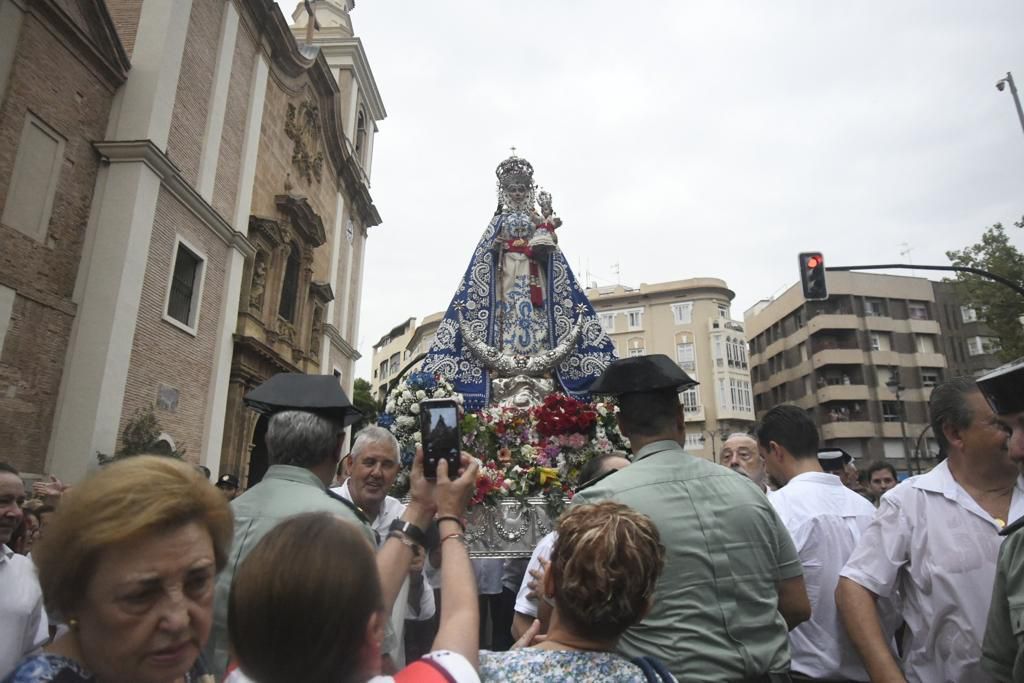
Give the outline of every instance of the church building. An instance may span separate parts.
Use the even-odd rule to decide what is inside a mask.
[[[292,27],[273,0],[0,0],[0,406],[0,458],[29,473],[51,473],[74,483],[97,462],[97,453],[115,453],[123,429],[138,415],[153,409],[168,447],[211,469],[256,482],[266,466],[257,416],[242,405],[241,395],[276,372],[334,374],[350,394],[354,377],[363,257],[368,231],[382,221],[369,192],[373,139],[385,111],[361,42],[352,32],[353,0],[319,0],[299,4]],[[312,7],[317,20],[307,29],[307,7]]]

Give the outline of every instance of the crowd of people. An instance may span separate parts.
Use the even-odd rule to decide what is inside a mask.
[[[249,406],[269,417],[266,442],[271,465],[261,481],[242,493],[231,474],[217,478],[170,456],[144,455],[113,461],[70,489],[54,479],[27,488],[15,468],[0,462],[0,679],[5,683],[235,683],[437,681],[859,681],[1024,681],[1024,533],[1024,477],[1024,359],[978,380],[955,378],[934,387],[928,404],[932,427],[944,459],[927,472],[900,482],[891,464],[873,463],[861,477],[846,451],[821,447],[817,425],[805,410],[784,404],[765,412],[753,432],[732,434],[722,444],[719,464],[685,454],[685,422],[678,395],[694,381],[665,355],[615,360],[590,390],[617,398],[619,425],[633,452],[602,455],[586,465],[572,503],[528,560],[471,560],[464,519],[480,464],[467,452],[451,477],[442,459],[436,479],[425,478],[419,451],[412,462],[407,502],[388,495],[401,467],[399,444],[386,428],[364,427],[344,458],[345,429],[357,415],[333,377],[278,374],[245,397]]]

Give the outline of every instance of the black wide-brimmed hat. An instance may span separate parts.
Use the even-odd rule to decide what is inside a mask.
[[[596,379],[588,389],[591,393],[615,395],[671,389],[681,390],[698,384],[667,356],[662,354],[654,354],[616,360],[609,365],[601,376]]]
[[[993,410],[998,415],[1008,415],[1024,411],[1024,356],[990,372],[977,379],[977,384]]]
[[[297,373],[281,373],[274,376],[247,394],[243,399],[245,404],[260,414],[269,416],[282,411],[291,410],[311,412],[341,422],[347,427],[362,418],[362,413],[354,407],[340,386],[337,378],[331,375],[309,375]]]

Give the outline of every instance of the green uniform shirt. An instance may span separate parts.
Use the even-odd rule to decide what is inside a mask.
[[[790,664],[787,627],[778,609],[778,581],[803,575],[793,541],[764,494],[752,481],[726,468],[688,454],[675,441],[658,441],[638,450],[633,464],[576,495],[574,504],[611,499],[627,505],[653,519],[666,549],[665,566],[655,590],[653,610],[643,622],[628,630],[618,645],[625,656],[650,655],[661,659],[680,681],[734,681],[769,673],[787,672]]]
[[[229,640],[227,624],[227,606],[231,583],[236,569],[265,534],[286,518],[309,512],[327,512],[354,523],[364,531],[372,547],[376,549],[376,541],[370,528],[359,520],[355,513],[343,503],[330,497],[322,481],[308,469],[287,465],[274,465],[269,467],[264,477],[259,483],[231,502],[234,519],[233,543],[226,567],[217,578],[214,606],[214,623],[205,651],[208,664],[213,667],[218,680],[222,679],[229,660]]]
[[[1008,527],[1003,531],[1009,535],[1000,547],[992,598],[983,645],[982,665],[999,681],[1024,681],[1024,591],[1024,534],[1019,530],[1024,524],[1023,520]]]

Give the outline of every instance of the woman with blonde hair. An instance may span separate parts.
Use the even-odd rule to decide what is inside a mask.
[[[38,655],[28,657],[5,679],[5,683],[196,683],[209,680],[198,657],[211,627],[214,577],[225,564],[232,536],[232,514],[223,496],[190,465],[169,457],[143,455],[116,461],[87,479],[65,498],[33,553],[48,610],[60,616],[71,629]]]
[[[574,506],[560,519],[548,569],[543,580],[544,599],[553,604],[547,635],[538,645],[504,652],[481,651],[480,656],[481,680],[511,683],[545,681],[614,681],[622,683],[641,683],[648,680],[645,668],[614,653],[618,640],[627,629],[642,620],[650,608],[656,584],[664,563],[664,552],[657,529],[649,518],[620,503],[606,502]],[[522,640],[528,640],[536,631],[532,628]]]

